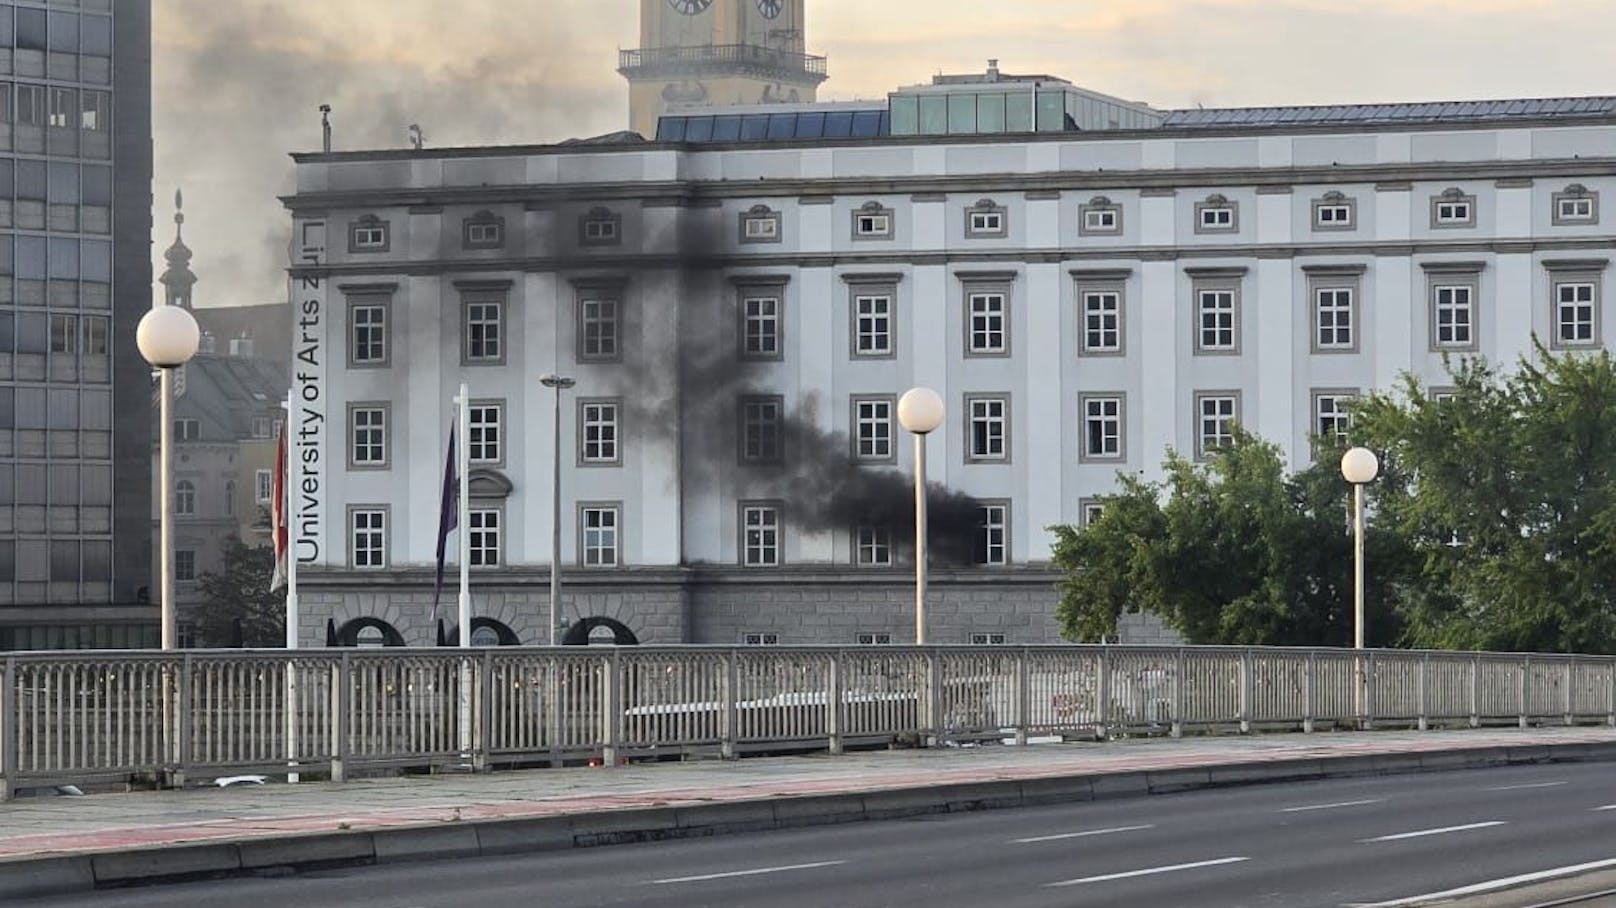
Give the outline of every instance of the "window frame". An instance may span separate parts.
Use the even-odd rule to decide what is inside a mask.
[[[1194,332],[1193,343],[1193,353],[1197,356],[1241,356],[1243,344],[1242,291],[1243,276],[1229,275],[1192,276],[1191,287],[1192,324]],[[1205,307],[1208,294],[1229,294],[1229,308],[1229,344],[1206,344]],[[1212,329],[1221,334],[1225,329],[1220,325]]]
[[[1079,394],[1079,463],[1121,463],[1127,461],[1127,393],[1119,391],[1113,392],[1097,391]],[[1090,427],[1091,423],[1090,403],[1102,403],[1113,400],[1117,405],[1115,418],[1116,426],[1117,451],[1113,453],[1102,452],[1094,453],[1091,449]],[[1102,414],[1099,418],[1103,420],[1107,418]]]
[[[1468,194],[1458,187],[1451,187],[1430,198],[1430,229],[1436,230],[1445,229],[1464,229],[1475,228],[1477,221],[1476,195]],[[1450,217],[1444,218],[1441,214],[1442,205],[1466,205],[1466,216],[1462,218]]]
[[[577,558],[578,566],[589,570],[608,570],[623,566],[623,503],[619,501],[579,501],[577,505],[577,525],[578,529]],[[591,514],[608,514],[612,517],[610,554],[612,559],[609,563],[601,561],[590,562],[591,551],[606,551],[605,546],[591,546],[589,519]]]
[[[1098,497],[1081,497],[1078,503],[1078,510],[1079,526],[1084,527],[1092,526],[1099,518],[1103,511],[1104,505],[1102,500]]]
[[[625,333],[624,319],[626,307],[620,285],[580,285],[577,290],[575,308],[575,357],[579,363],[614,363],[622,361]],[[589,341],[588,328],[592,324],[611,325],[610,335],[612,350],[608,353],[590,352],[586,346]],[[591,317],[590,307],[610,307],[610,317]]]
[[[865,203],[851,212],[851,239],[856,242],[873,241],[889,241],[895,238],[895,217],[893,209],[885,207],[879,202],[873,200]],[[861,230],[861,218],[882,219],[885,226],[883,230],[874,229],[873,222],[871,229],[867,231]]]
[[[765,466],[782,464],[785,459],[785,445],[784,428],[786,414],[783,395],[745,394],[738,397],[737,416],[737,463],[742,466]],[[772,428],[766,436],[758,434],[758,451],[750,452],[753,424],[766,427],[770,422],[752,419],[748,409],[760,406],[773,406]]]
[[[1600,222],[1599,192],[1591,190],[1579,183],[1572,183],[1563,190],[1553,193],[1551,204],[1551,226],[1597,226]],[[1590,214],[1584,216],[1567,216],[1562,208],[1566,202],[1587,202]]]
[[[756,283],[738,284],[736,296],[737,331],[737,357],[746,361],[780,361],[784,360],[785,322],[785,287],[783,283]],[[751,345],[754,336],[750,329],[755,321],[761,325],[772,321],[772,334],[757,333],[758,338],[768,337],[772,339],[773,351],[752,350]],[[753,302],[772,302],[775,308],[771,316],[753,316],[749,308]]]
[[[855,394],[850,396],[850,455],[855,464],[892,464],[897,462],[897,424],[896,415],[897,395],[869,394]],[[871,438],[874,442],[884,440],[887,453],[883,455],[862,453],[866,439],[863,431],[866,424],[874,426],[885,425],[884,439]],[[867,421],[861,411],[865,405],[878,405],[884,407],[886,414],[884,418],[872,417]]]
[[[391,525],[388,505],[378,505],[358,504],[348,506],[347,511],[348,559],[347,563],[349,568],[362,571],[385,570],[390,566],[390,541],[389,536]],[[381,518],[381,528],[367,527],[362,531],[379,537],[379,546],[380,558],[379,563],[359,564],[359,537],[362,529],[356,525],[360,515],[377,516]]]
[[[853,563],[855,567],[863,569],[891,568],[896,562],[894,551],[894,534],[890,526],[874,524],[859,524],[853,530],[851,536]],[[882,552],[886,553],[884,559],[874,558]],[[872,557],[866,559],[867,551]]]
[[[356,295],[347,297],[348,328],[346,332],[347,364],[350,369],[386,368],[390,366],[391,350],[391,297],[379,295]],[[380,313],[380,325],[368,323],[363,327],[369,332],[379,331],[380,341],[370,340],[372,346],[380,345],[381,353],[379,357],[359,359],[359,341],[358,332],[361,327],[355,316],[361,310],[374,310]]]
[[[390,221],[384,220],[373,214],[368,214],[348,223],[348,254],[390,253],[391,241]],[[361,231],[378,231],[379,242],[361,242]]]
[[[618,397],[588,397],[576,399],[576,410],[577,466],[586,468],[619,467],[623,464],[623,399]],[[590,435],[592,426],[610,427],[611,440],[598,439],[591,441]],[[591,409],[611,407],[612,420],[591,419]],[[611,457],[598,453],[590,455],[590,444],[603,445],[610,443]]]
[[[1079,206],[1078,220],[1079,236],[1113,236],[1123,234],[1123,211],[1121,205],[1104,196],[1096,196]],[[1111,226],[1091,225],[1088,220],[1091,214],[1111,213],[1113,222]]]
[[[256,504],[271,504],[274,493],[273,491],[274,473],[273,469],[257,469],[254,474],[254,499]]]
[[[1603,266],[1597,269],[1581,264],[1563,266],[1544,262],[1548,272],[1549,290],[1551,350],[1577,350],[1596,349],[1603,346],[1602,291]],[[1571,305],[1579,307],[1585,304],[1589,310],[1588,329],[1591,335],[1587,340],[1565,339],[1563,315],[1568,305],[1562,296],[1565,289],[1587,287],[1589,298],[1586,302],[1572,301]]]
[[[973,566],[978,567],[1005,567],[1013,562],[1012,535],[1012,502],[1008,499],[979,499],[978,503],[978,519],[977,530],[983,535],[973,542]],[[992,540],[991,534],[996,527],[1001,537],[996,545]],[[991,556],[995,547],[1001,550],[1001,558],[995,561]],[[990,514],[997,509],[1001,515],[996,525]]]
[[[346,438],[347,466],[350,471],[372,471],[389,469],[391,452],[390,435],[391,430],[390,403],[383,401],[352,401],[347,404],[347,434]],[[379,460],[370,460],[362,461],[357,458],[358,452],[356,414],[362,412],[377,412],[381,414],[380,441],[381,456]]]
[[[1239,203],[1219,193],[1213,193],[1204,200],[1194,203],[1193,228],[1196,235],[1215,234],[1234,234],[1240,231]],[[1207,214],[1220,211],[1228,211],[1228,224],[1206,224]]]
[[[963,235],[969,239],[1003,239],[1008,237],[1008,212],[1006,207],[997,203],[991,199],[983,198],[964,209]],[[997,226],[978,226],[976,219],[980,216],[985,218],[990,216],[997,219]]]
[[[462,366],[497,366],[506,364],[507,313],[508,309],[507,300],[504,294],[487,291],[463,291],[460,310],[461,362]],[[493,342],[495,352],[492,356],[485,351],[479,355],[473,351],[475,327],[480,326],[484,328],[482,342],[485,348],[490,344],[486,328],[490,324],[494,327]],[[491,309],[494,315],[491,322],[486,317],[474,323],[473,312],[479,309]]]
[[[1434,353],[1453,352],[1474,352],[1480,350],[1481,316],[1481,273],[1486,265],[1479,261],[1439,261],[1420,263],[1426,276],[1427,350]],[[1470,339],[1467,343],[1439,343],[1439,291],[1444,288],[1464,288],[1469,295]]]
[[[506,437],[505,425],[506,403],[505,399],[473,399],[468,406],[467,421],[467,461],[469,465],[499,467],[505,465]],[[489,443],[486,438],[488,426],[486,419],[480,427],[477,419],[478,411],[494,411],[496,417],[493,424],[495,438],[492,444],[498,456],[491,458],[486,456]],[[484,448],[482,457],[477,456],[476,449],[479,444]],[[483,441],[476,440],[480,432],[483,436]]]
[[[783,508],[780,502],[775,500],[744,500],[738,503],[738,565],[744,568],[778,568],[784,564],[784,536],[782,516]],[[760,540],[757,548],[760,553],[767,548],[773,551],[773,559],[768,561],[751,561],[752,547],[747,538],[752,526],[749,522],[749,512],[757,511],[760,516],[765,512],[773,516],[769,524],[757,524],[761,532],[773,532],[772,542],[766,545]]]
[[[962,299],[964,356],[968,358],[1006,358],[1012,356],[1012,324],[1013,308],[1012,295],[1013,281],[962,279]],[[998,313],[984,311],[980,316],[987,320],[997,319],[998,327],[996,332],[1001,343],[996,347],[991,344],[978,344],[977,317],[977,300],[999,299]],[[996,330],[988,326],[979,334],[990,339]]]
[[[1357,229],[1358,222],[1357,209],[1357,200],[1338,191],[1331,191],[1311,201],[1311,223],[1313,232],[1351,231]],[[1327,211],[1344,211],[1346,216],[1344,220],[1326,222],[1323,214]]]
[[[1303,270],[1306,275],[1308,347],[1310,353],[1316,355],[1352,355],[1362,352],[1363,325],[1362,320],[1362,295],[1363,275],[1368,269],[1364,265],[1330,265],[1326,266],[1305,266]],[[1348,343],[1333,342],[1325,343],[1321,336],[1324,329],[1322,318],[1324,314],[1323,294],[1347,293],[1346,328],[1350,339]],[[1341,325],[1337,323],[1330,326],[1332,330],[1339,333]]]
[[[493,250],[502,249],[505,245],[506,234],[505,229],[505,218],[495,215],[492,211],[482,210],[462,220],[462,248],[468,250]],[[492,238],[477,238],[472,235],[475,228],[491,229],[493,233]]]
[[[759,203],[746,210],[738,213],[737,241],[739,245],[778,244],[783,242],[783,230],[782,213]],[[765,223],[772,225],[772,232],[754,233],[752,229],[753,225]]]
[[[469,534],[468,545],[469,556],[468,568],[472,570],[487,570],[498,569],[506,563],[504,542],[505,524],[505,510],[503,505],[473,502],[468,509],[465,532]],[[487,560],[488,540],[492,533],[494,560],[491,564]],[[486,524],[488,514],[494,515],[495,519],[492,529]],[[475,525],[480,521],[484,522],[482,526]]]
[[[195,582],[198,578],[196,570],[197,562],[195,549],[174,550],[174,580],[178,583],[188,583]]]
[[[1346,438],[1351,429],[1350,402],[1360,399],[1363,392],[1356,388],[1311,388],[1309,394],[1309,410],[1308,435],[1315,445],[1322,441],[1328,441],[1331,450],[1345,450]],[[1331,400],[1336,411],[1334,418],[1340,425],[1334,430],[1335,439],[1327,439],[1323,428],[1323,413],[1321,407],[1324,400]]]
[[[174,481],[173,492],[174,497],[173,510],[175,516],[196,516],[200,497],[196,480],[191,477],[179,477]]]
[[[1012,442],[1012,423],[1011,394],[1007,392],[974,392],[963,395],[964,463],[969,464],[1011,464]],[[978,435],[977,426],[981,423],[990,427],[990,432],[985,438],[991,448],[994,437],[991,432],[991,426],[995,421],[998,425],[997,441],[1000,450],[996,453],[991,451],[983,452],[977,448]],[[991,405],[998,404],[999,412],[997,416],[986,414],[978,418],[977,404]]]
[[[579,215],[577,239],[579,247],[606,247],[619,246],[623,243],[622,215],[601,206],[596,206]]]
[[[851,360],[876,360],[896,358],[899,332],[897,313],[898,308],[897,289],[895,282],[879,281],[865,282],[849,282],[848,309],[849,313],[849,351]],[[860,345],[862,340],[860,303],[861,299],[873,301],[885,300],[885,312],[879,315],[873,312],[868,317],[874,322],[878,320],[884,325],[884,332],[871,331],[869,337],[885,337],[885,349],[865,351]]]
[[[1227,415],[1217,414],[1212,419],[1226,422],[1225,433],[1232,444],[1234,428],[1241,424],[1242,414],[1242,393],[1239,389],[1200,391],[1194,392],[1192,415],[1195,420],[1194,436],[1195,440],[1195,460],[1202,462],[1210,460],[1222,446],[1209,447],[1207,434],[1208,416],[1206,412],[1207,404],[1215,402],[1228,402],[1230,411]]]

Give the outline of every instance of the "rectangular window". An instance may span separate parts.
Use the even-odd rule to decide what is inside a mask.
[[[1102,503],[1094,499],[1084,499],[1079,502],[1081,526],[1092,526],[1101,518],[1104,508]]]
[[[78,320],[77,316],[64,314],[50,314],[50,353],[69,354],[76,353],[79,337]]]
[[[386,251],[389,245],[387,223],[372,217],[366,217],[351,226],[350,252],[367,252]]]
[[[856,531],[856,564],[860,566],[890,566],[892,562],[892,540],[890,528],[883,526],[859,526]]]
[[[1235,392],[1197,393],[1195,399],[1198,422],[1196,437],[1196,457],[1202,459],[1233,443],[1234,428],[1239,419],[1239,395]]]
[[[894,401],[889,397],[854,398],[852,403],[854,428],[854,458],[861,461],[890,462],[894,460],[893,436],[893,419]]]
[[[1331,446],[1341,446],[1345,441],[1350,424],[1349,405],[1358,392],[1341,392],[1327,391],[1313,393],[1314,428],[1321,442]]]
[[[463,243],[465,247],[473,249],[495,249],[503,246],[503,219],[469,219],[463,223]]]
[[[110,92],[86,90],[81,95],[80,127],[87,132],[105,133],[110,131],[112,106]]]
[[[1094,460],[1118,460],[1124,457],[1123,431],[1124,399],[1120,396],[1095,396],[1082,396],[1080,400],[1084,423],[1083,458]]]
[[[767,632],[745,632],[742,636],[742,645],[753,646],[773,646],[779,644],[779,637],[777,633]]]
[[[782,454],[782,436],[783,398],[777,397],[745,397],[741,399],[740,414],[741,441],[740,458],[742,463],[757,464],[780,462]]]
[[[778,296],[757,296],[747,295],[742,297],[741,356],[748,359],[778,359],[781,355],[780,332],[780,300]]]
[[[996,645],[1003,645],[1007,644],[1007,638],[1006,634],[998,632],[990,633],[972,633],[970,636],[970,643],[975,646]]]
[[[499,403],[474,403],[468,407],[468,460],[473,463],[496,464],[502,462],[502,415],[503,405]]]
[[[350,452],[350,465],[357,467],[385,467],[387,463],[387,408],[375,406],[351,406],[349,412],[351,445]]]
[[[620,306],[618,300],[609,298],[586,298],[580,300],[579,315],[579,340],[578,359],[585,361],[616,361],[620,356]]]
[[[1194,227],[1196,233],[1232,233],[1238,229],[1238,213],[1236,204],[1219,194],[1214,194],[1202,202],[1196,203]]]
[[[1355,309],[1353,287],[1315,287],[1314,295],[1315,350],[1320,351],[1355,351],[1357,347],[1354,319]]]
[[[1003,461],[1008,459],[1008,430],[1009,407],[1008,399],[1003,397],[967,397],[966,404],[968,422],[967,461]]]
[[[1091,203],[1081,207],[1080,234],[1114,234],[1120,232],[1121,218],[1119,208],[1108,205]]]
[[[463,332],[465,360],[469,363],[502,363],[504,356],[503,339],[503,302],[491,300],[466,301],[463,308],[464,316]]]
[[[1469,284],[1434,284],[1431,289],[1433,346],[1440,349],[1474,349],[1476,345],[1474,299],[1474,286]]]
[[[351,524],[350,562],[355,569],[385,568],[387,564],[386,541],[386,511],[377,509],[356,509],[350,512]]]
[[[742,539],[742,565],[752,567],[771,567],[780,565],[780,542],[779,509],[771,505],[743,505],[741,509]]]
[[[178,582],[191,582],[196,580],[196,554],[194,550],[175,550],[174,555],[174,579]]]
[[[978,510],[978,522],[975,552],[975,563],[979,565],[1004,565],[1008,563],[1009,550],[1008,539],[1008,504],[997,503],[983,505]]]
[[[881,208],[877,203],[869,203],[853,213],[853,239],[889,239],[893,236],[892,225],[892,211]]]
[[[759,206],[741,215],[740,243],[744,244],[755,243],[772,243],[779,242],[781,235],[781,217],[779,213],[770,211],[764,206]]]
[[[893,355],[893,297],[889,294],[874,294],[856,293],[853,298],[854,320],[854,355],[864,357],[884,357]]]
[[[498,567],[501,563],[501,521],[502,515],[500,509],[480,509],[472,508],[469,514],[469,539],[470,555],[469,566],[474,567]]]
[[[1120,290],[1082,290],[1081,297],[1083,326],[1081,352],[1088,354],[1120,354],[1123,350],[1123,334],[1122,295]]]
[[[387,323],[388,306],[383,303],[354,303],[349,306],[350,326],[350,365],[357,366],[385,365],[388,360]]]
[[[271,470],[261,469],[255,471],[254,478],[255,500],[261,504],[270,503],[273,492],[273,474]]]
[[[49,109],[48,114],[48,125],[57,128],[76,128],[79,115],[79,104],[76,91],[72,89],[55,87],[48,88]]]
[[[1006,293],[999,291],[972,291],[967,296],[968,318],[967,353],[971,355],[1002,355],[1008,353],[1008,298]]]
[[[82,318],[83,340],[82,352],[91,355],[106,355],[109,351],[109,319],[104,316],[86,316]]]
[[[1005,212],[1001,209],[984,205],[966,210],[966,236],[974,238],[1001,238],[1007,235]]]
[[[1599,193],[1590,190],[1582,184],[1573,183],[1553,196],[1553,222],[1554,226],[1579,225],[1591,225],[1599,222]]]
[[[43,85],[20,84],[16,85],[16,121],[19,126],[28,126],[43,127],[47,120],[46,91]]]
[[[1341,229],[1350,228],[1353,222],[1352,211],[1352,206],[1344,203],[1331,203],[1329,204],[1318,204],[1315,208],[1315,227],[1319,229]]]
[[[579,400],[579,415],[580,461],[586,465],[615,465],[621,463],[619,421],[620,407],[618,401],[588,400]]]
[[[893,641],[891,633],[871,632],[861,632],[856,635],[856,641],[857,645],[865,646],[872,645],[891,645]]]
[[[1554,287],[1555,313],[1554,317],[1556,346],[1573,347],[1595,345],[1599,343],[1599,332],[1597,312],[1598,302],[1597,286],[1594,282],[1576,281],[1555,281]]]
[[[604,208],[594,208],[580,220],[580,244],[586,246],[617,245],[621,238],[621,219]]]
[[[616,567],[619,563],[619,524],[620,508],[616,505],[591,505],[580,507],[580,517],[582,564],[587,567]]]
[[[200,425],[199,420],[192,418],[182,418],[173,420],[173,430],[174,440],[182,442],[199,440],[200,435]]]
[[[1431,199],[1431,223],[1433,228],[1464,227],[1471,227],[1475,225],[1475,197],[1465,194],[1457,188],[1452,188]]]
[[[272,421],[269,416],[260,415],[252,417],[251,428],[253,438],[258,439],[266,439],[271,437],[271,429]]]
[[[1223,353],[1238,352],[1237,315],[1238,295],[1234,288],[1202,288],[1195,291],[1197,319],[1196,350],[1202,353]]]

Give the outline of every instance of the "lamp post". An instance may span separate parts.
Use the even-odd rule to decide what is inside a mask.
[[[161,370],[159,398],[160,596],[162,650],[175,650],[178,644],[174,589],[174,566],[172,514],[173,502],[172,420],[173,370],[187,363],[197,351],[200,338],[199,327],[190,312],[183,307],[165,304],[153,307],[138,323],[136,335],[137,346],[143,358],[152,366]]]
[[[1355,709],[1361,720],[1366,720],[1367,682],[1362,654],[1366,641],[1365,597],[1364,512],[1365,485],[1375,479],[1379,471],[1378,457],[1371,451],[1362,447],[1355,447],[1345,452],[1341,461],[1341,474],[1354,488],[1354,510],[1353,514],[1355,579],[1354,586],[1354,650],[1359,652],[1355,659]]]
[[[940,426],[945,414],[943,401],[938,393],[928,388],[916,387],[903,394],[898,403],[898,420],[903,427],[914,435],[915,468],[915,645],[925,645],[925,601],[927,576],[927,547],[926,450],[925,446],[926,436]]]
[[[549,622],[548,645],[555,646],[557,642],[560,582],[559,565],[561,554],[561,501],[560,496],[561,458],[561,392],[577,385],[574,378],[551,373],[540,377],[541,386],[554,390],[552,478],[552,531],[549,588]]]

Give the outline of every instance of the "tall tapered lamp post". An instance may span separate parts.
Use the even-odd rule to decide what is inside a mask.
[[[898,401],[898,420],[903,427],[914,435],[915,469],[915,645],[924,645],[926,641],[927,529],[926,468],[926,436],[937,429],[943,421],[945,412],[942,398],[930,388],[917,387],[906,392]]]
[[[557,645],[560,585],[559,565],[561,554],[561,519],[562,513],[560,492],[561,462],[561,392],[577,385],[574,378],[551,373],[539,378],[541,385],[554,391],[552,469],[552,530],[549,584],[549,622],[548,645],[553,646]]]
[[[1353,526],[1354,532],[1354,649],[1361,651],[1366,646],[1364,512],[1365,486],[1377,477],[1379,470],[1379,460],[1373,452],[1363,447],[1355,447],[1345,452],[1341,460],[1342,475],[1354,488]],[[1366,681],[1361,652],[1355,660],[1357,711],[1362,718],[1366,701]]]
[[[165,304],[153,307],[137,325],[136,342],[142,357],[152,366],[160,370],[159,413],[160,578],[161,640],[163,650],[175,650],[178,645],[176,608],[174,599],[173,504],[173,427],[172,423],[173,371],[187,363],[197,351],[200,338],[199,328],[192,314],[183,307]]]

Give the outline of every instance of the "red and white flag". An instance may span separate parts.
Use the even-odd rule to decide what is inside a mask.
[[[283,423],[277,444],[271,494],[271,515],[272,539],[275,561],[270,587],[272,591],[288,586],[288,550],[289,534],[288,530],[286,486],[288,437],[286,425]]]

